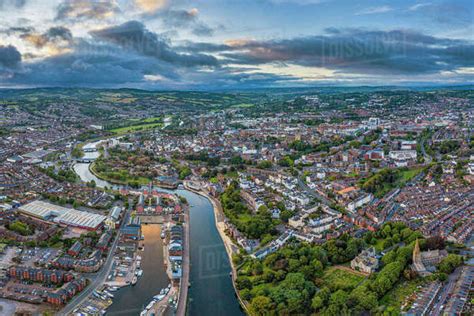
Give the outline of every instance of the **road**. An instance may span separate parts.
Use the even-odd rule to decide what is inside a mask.
[[[324,204],[328,206],[332,205],[332,203],[325,197],[320,194],[314,190],[310,189],[298,176],[298,184],[300,188],[301,189],[308,193],[311,196],[318,199]]]
[[[66,315],[71,314],[73,310],[81,305],[92,293],[95,290],[99,287],[105,282],[107,278],[110,273],[112,267],[114,255],[118,244],[119,238],[120,233],[117,233],[114,241],[108,252],[107,256],[106,261],[101,269],[92,281],[81,293],[76,296],[66,305],[62,311],[57,314],[62,315]],[[121,225],[121,229],[125,224],[126,220],[132,208],[129,208],[124,216]]]
[[[458,278],[459,278],[459,274],[461,273],[461,269],[459,266],[448,278],[448,283],[443,286],[433,307],[431,311],[430,315],[436,316],[440,316],[442,314],[442,310],[441,306],[445,305],[445,303],[447,303],[448,296],[452,291]]]

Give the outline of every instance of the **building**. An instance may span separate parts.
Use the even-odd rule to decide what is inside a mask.
[[[450,298],[447,303],[445,311],[445,315],[461,315],[468,314],[468,311],[466,314],[466,306],[469,306],[469,297],[472,293],[474,277],[474,267],[470,266],[463,266],[460,276],[456,282],[450,294]]]
[[[349,202],[347,206],[348,211],[353,212],[358,208],[362,206],[371,202],[373,198],[373,196],[372,194],[368,194],[363,196],[362,196],[353,201]]]
[[[113,207],[108,216],[105,222],[106,225],[110,228],[116,228],[119,221],[120,217],[122,213],[123,208],[119,207],[120,206],[116,206],[114,207]]]
[[[141,222],[139,217],[130,217],[128,223],[123,227],[121,229],[122,236],[129,239],[138,240],[141,238]]]
[[[379,265],[379,261],[376,256],[375,249],[372,247],[369,248],[364,250],[356,257],[351,261],[351,268],[355,270],[360,271],[367,273],[373,273],[378,269]]]
[[[26,280],[48,284],[60,284],[71,281],[73,279],[73,275],[69,273],[63,271],[55,270],[50,270],[39,268],[34,268],[18,266],[13,266],[9,268],[8,274],[11,278],[19,280]]]
[[[88,230],[97,230],[103,226],[106,216],[59,206],[46,202],[37,200],[19,207],[18,212],[29,216],[56,223],[67,226],[70,226]]]
[[[422,252],[420,251],[419,242],[417,238],[413,252],[413,259],[412,270],[421,276],[426,276],[430,274],[435,271],[435,267],[443,258],[447,256],[446,250],[437,250],[439,249],[428,251]]]
[[[78,256],[82,248],[82,244],[78,241],[76,241],[69,249],[67,252],[69,255],[74,257]]]

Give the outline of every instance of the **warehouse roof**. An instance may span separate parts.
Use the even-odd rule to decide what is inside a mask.
[[[76,210],[59,206],[49,203],[41,201],[34,201],[30,203],[22,206],[18,209],[23,213],[46,220],[54,221],[54,222],[72,226],[88,228],[97,228],[106,218],[105,216],[93,213]]]

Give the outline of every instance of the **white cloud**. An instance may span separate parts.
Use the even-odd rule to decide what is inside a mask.
[[[388,12],[393,11],[393,8],[387,5],[382,6],[372,7],[366,8],[357,12],[356,15],[366,15],[375,14],[384,13]]]
[[[408,10],[411,11],[416,11],[424,7],[429,6],[432,4],[429,2],[426,3],[420,3],[410,6]]]
[[[166,78],[162,76],[157,74],[158,75],[144,75],[144,79],[147,81],[163,81],[167,80]]]

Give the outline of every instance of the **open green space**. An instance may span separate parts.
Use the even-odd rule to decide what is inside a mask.
[[[381,198],[390,191],[398,187],[402,187],[408,182],[421,172],[423,171],[424,167],[417,167],[419,168],[407,169],[409,168],[391,169],[387,168],[383,169],[369,177],[360,181],[360,186],[365,190],[369,192],[374,194],[376,197]]]
[[[115,134],[124,134],[132,132],[147,130],[157,128],[161,128],[163,125],[163,123],[148,123],[144,122],[143,124],[138,125],[128,126],[111,129],[110,132],[114,133]]]
[[[322,280],[324,281],[324,285],[328,287],[332,290],[335,291],[340,289],[345,290],[351,290],[355,288],[358,284],[364,280],[364,278],[362,275],[338,268],[339,267],[330,267],[325,270]]]

